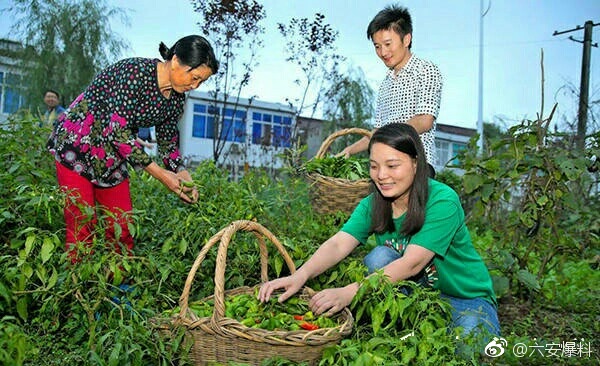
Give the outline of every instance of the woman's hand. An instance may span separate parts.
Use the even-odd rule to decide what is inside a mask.
[[[198,192],[196,187],[191,177],[191,176],[187,170],[182,170],[176,174],[179,180],[179,185],[186,197],[181,199],[189,203],[193,203],[197,202],[198,198]],[[184,199],[188,198],[189,200]]]
[[[324,313],[326,316],[330,316],[340,311],[351,303],[358,290],[358,284],[354,283],[347,286],[340,288],[325,289],[315,294],[310,300],[309,305],[314,314],[319,315]]]
[[[283,288],[285,292],[279,296],[278,300],[281,304],[283,302],[300,290],[306,281],[306,278],[303,278],[297,271],[295,273],[289,276],[276,279],[265,283],[260,287],[258,295],[258,299],[262,302],[267,302],[270,298],[272,294],[275,290]]]
[[[342,151],[335,155],[335,157],[340,157],[349,158],[351,154],[350,151],[350,147],[347,147],[342,150]]]
[[[185,202],[190,203],[196,202],[198,198],[198,193],[189,173],[187,170],[183,170],[177,173],[164,169],[154,162],[153,162],[144,169],[150,174],[162,183],[170,190],[176,194]]]

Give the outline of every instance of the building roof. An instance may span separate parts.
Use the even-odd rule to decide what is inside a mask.
[[[233,96],[227,96],[228,104],[235,104],[236,100],[240,106],[250,107],[259,109],[263,109],[292,114],[296,114],[296,109],[290,105],[287,105],[279,103],[262,101],[256,98],[243,98],[241,97],[237,98]],[[215,101],[214,93],[205,91],[195,90],[189,91],[189,98],[194,99],[199,99],[209,101]],[[218,100],[217,104],[222,104],[225,97],[222,93],[219,93],[217,100]]]
[[[460,127],[458,126],[449,125],[438,123],[436,123],[436,127],[437,131],[457,135],[467,136],[470,137],[474,136],[477,132],[477,130],[476,129]]]
[[[0,65],[11,67],[15,67],[19,65],[19,61],[18,58],[17,53],[23,49],[23,48],[20,42],[18,42],[3,38],[0,38]]]

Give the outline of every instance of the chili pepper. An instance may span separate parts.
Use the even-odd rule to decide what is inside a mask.
[[[318,325],[306,322],[302,322],[300,325],[300,327],[306,330],[314,330],[319,329],[319,327]]]
[[[305,318],[301,315],[295,315],[292,317],[296,320],[302,320]]]

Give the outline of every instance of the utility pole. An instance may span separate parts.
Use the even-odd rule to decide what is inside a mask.
[[[484,24],[483,19],[489,10],[491,6],[491,0],[490,1],[486,10],[484,12],[484,1],[480,0],[480,8],[479,31],[479,67],[478,94],[478,109],[477,130],[479,135],[478,144],[479,154],[483,154],[483,143],[484,139],[483,126],[483,26]]]
[[[592,44],[592,28],[595,26],[600,25],[600,23],[594,24],[591,20],[587,20],[583,28],[584,30],[584,37],[583,41],[577,40],[571,36],[568,36],[570,40],[583,44],[583,51],[581,77],[580,86],[578,116],[577,129],[575,141],[577,150],[583,150],[585,146],[585,139],[587,128],[588,102],[589,86],[590,61],[591,55],[591,46],[598,47],[597,43]],[[560,32],[556,31],[552,34],[554,36],[575,31],[583,29],[579,25],[575,28]]]

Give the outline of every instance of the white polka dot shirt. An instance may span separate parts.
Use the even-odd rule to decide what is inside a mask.
[[[430,130],[420,134],[425,150],[427,162],[435,167],[436,159],[434,136],[436,128],[435,120],[438,116],[441,101],[442,81],[441,73],[436,65],[412,55],[406,65],[395,74],[394,70],[390,69],[380,86],[376,107],[374,128],[378,128],[390,123],[398,122],[405,123],[415,115],[424,114],[432,115],[434,119],[433,125]]]

